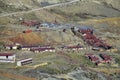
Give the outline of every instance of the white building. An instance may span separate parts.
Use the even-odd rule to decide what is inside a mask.
[[[15,50],[19,47],[16,45],[5,45],[4,47],[9,50]]]
[[[0,53],[0,62],[5,63],[15,63],[15,56],[16,58],[15,54],[7,53]]]
[[[21,66],[32,63],[32,58],[27,58],[29,59],[25,59],[23,60],[17,61],[17,66]]]

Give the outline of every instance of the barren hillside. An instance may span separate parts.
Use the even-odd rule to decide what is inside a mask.
[[[20,35],[19,33],[16,37],[10,38],[10,41],[12,41],[16,43],[16,42],[24,45],[36,45],[42,43],[42,39],[37,35],[34,33],[25,33],[27,34],[22,33]]]

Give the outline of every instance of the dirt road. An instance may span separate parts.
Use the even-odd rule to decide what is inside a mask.
[[[17,14],[23,14],[32,12],[37,11],[44,9],[51,8],[51,7],[55,7],[65,5],[71,4],[79,1],[80,0],[74,0],[69,2],[63,3],[62,3],[51,5],[39,8],[30,10],[29,11],[25,11],[17,12],[9,13],[1,15],[0,16],[0,17],[4,17]]]

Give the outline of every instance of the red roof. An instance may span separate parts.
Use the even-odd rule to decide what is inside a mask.
[[[56,49],[51,47],[49,48],[39,47],[41,48],[32,48],[31,51],[41,51],[50,50],[54,50]]]
[[[15,54],[9,53],[0,53],[0,56],[13,56]]]
[[[41,23],[35,20],[31,20],[29,21],[23,21],[22,24],[28,26],[33,26]]]
[[[100,58],[93,56],[95,57],[90,57],[91,61],[98,61],[99,59]]]
[[[23,33],[31,33],[33,31],[31,30],[27,30],[23,31]]]
[[[101,57],[105,60],[111,60],[112,58],[112,57],[106,54],[101,54]]]

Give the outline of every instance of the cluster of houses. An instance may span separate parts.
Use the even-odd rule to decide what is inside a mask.
[[[36,45],[26,46],[19,45],[13,44],[15,45],[4,45],[4,48],[10,50],[25,50],[32,51],[36,53],[43,52],[54,52],[57,50],[53,47],[52,47],[49,45],[40,46]],[[86,48],[82,47],[84,46],[78,45],[74,45],[70,46],[66,46],[60,47],[61,50],[68,51],[79,51]]]
[[[94,50],[97,49],[97,50],[102,48],[103,49],[108,50],[112,49],[112,46],[107,44],[106,42],[99,38],[97,38],[97,36],[93,34],[94,30],[90,27],[83,27],[79,29],[78,28],[78,32],[82,34],[82,38],[85,42],[93,47],[95,47]]]
[[[76,46],[66,46],[62,47],[61,46],[62,50],[67,51],[79,51],[83,49],[84,49],[84,47],[79,45],[74,45]]]
[[[33,48],[29,51],[32,51],[36,53],[39,53],[42,52],[40,53],[45,52],[55,52],[55,48],[51,47],[47,48],[43,47],[38,47],[40,48]]]
[[[100,66],[108,64],[113,63],[113,59],[110,55],[104,54],[100,54],[98,55],[90,53],[86,53],[85,56],[86,57],[92,62],[96,64],[98,66]]]
[[[16,58],[16,54],[12,53],[0,53],[0,63],[15,63],[16,61],[17,65],[17,66],[21,66],[27,64],[32,63],[32,58],[25,59],[17,61]]]
[[[4,45],[4,48],[10,50],[23,50],[32,51],[36,53],[41,52],[55,52],[55,48],[48,45],[42,46],[38,46],[34,45],[28,46],[14,45]]]

